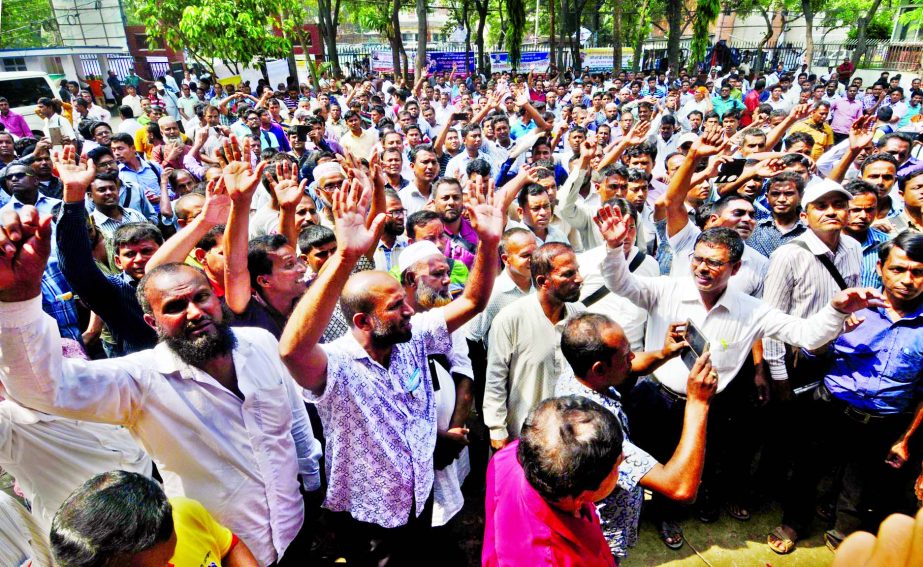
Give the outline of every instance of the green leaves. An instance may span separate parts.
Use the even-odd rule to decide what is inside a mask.
[[[288,38],[274,35],[273,29],[289,30],[297,26],[296,21],[303,11],[294,9],[281,0],[132,0],[129,7],[144,24],[151,41],[161,40],[174,50],[188,49],[199,58],[207,60],[216,59],[231,63],[236,67],[250,64],[261,58],[284,58],[292,51],[292,44]],[[283,21],[280,16],[284,11],[290,16]]]

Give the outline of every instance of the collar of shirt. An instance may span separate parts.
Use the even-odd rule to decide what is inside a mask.
[[[861,243],[864,252],[867,252],[880,244],[889,240],[889,236],[885,233],[873,228],[868,228],[865,238]]]
[[[502,271],[498,276],[495,282],[495,288],[498,293],[507,293],[515,291],[522,293],[518,286],[510,276],[507,268]],[[530,290],[526,293],[531,293],[533,289],[530,281]]]
[[[54,198],[48,197],[39,192],[37,197],[36,202],[33,206],[42,214],[55,215],[57,206],[58,208],[63,201]],[[12,195],[6,205],[18,211],[26,205],[19,200],[15,195]]]
[[[122,220],[118,221],[100,212],[99,208],[94,208],[90,213],[90,214],[97,226],[101,225],[108,222],[113,222],[121,224],[131,222],[134,215],[127,209],[121,206],[118,206],[122,213]]]
[[[807,245],[812,254],[816,255],[827,255],[833,258],[844,250],[842,243],[842,235],[835,251],[831,251],[827,245],[820,240],[813,230],[809,229],[804,232],[799,238],[803,240]]]

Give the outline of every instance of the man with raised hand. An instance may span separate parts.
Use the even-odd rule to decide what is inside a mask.
[[[292,556],[278,563],[301,530],[305,513],[301,490],[314,491],[320,487],[319,470],[320,445],[315,439],[299,392],[277,354],[278,344],[267,332],[248,328],[228,329],[228,317],[204,274],[183,264],[167,264],[147,273],[138,286],[138,297],[144,312],[144,322],[157,331],[158,346],[121,358],[98,362],[62,358],[59,336],[52,320],[40,310],[40,277],[51,249],[51,218],[29,207],[19,212],[6,211],[0,220],[0,380],[11,398],[26,406],[69,418],[124,425],[154,459],[163,477],[167,495],[194,497],[250,546],[261,565],[285,564]],[[233,161],[222,170],[227,190],[243,190],[257,183],[265,166]],[[61,163],[58,167],[66,191],[85,190],[94,175],[86,166]]]
[[[499,262],[497,251],[505,220],[504,212],[495,203],[492,187],[476,183],[469,192],[468,215],[479,239],[471,280],[462,295],[440,310],[430,311],[409,322],[413,311],[399,282],[386,272],[370,271],[349,276],[358,259],[370,249],[385,218],[379,213],[366,228],[366,213],[372,190],[370,181],[355,179],[332,196],[338,248],[298,304],[283,332],[280,347],[282,357],[303,389],[306,398],[317,405],[326,437],[327,497],[324,506],[335,513],[334,520],[352,562],[411,564],[428,559],[433,495],[433,457],[437,432],[434,384],[426,359],[431,355],[446,354],[453,348],[450,335],[484,308],[491,293]],[[339,298],[352,332],[327,345],[317,344]]]

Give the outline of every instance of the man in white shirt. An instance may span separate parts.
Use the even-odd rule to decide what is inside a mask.
[[[143,115],[143,111],[141,105],[141,97],[137,94],[136,87],[127,83],[124,88],[126,94],[122,99],[121,104],[130,106],[136,118]]]
[[[542,400],[553,396],[556,380],[561,374],[564,361],[560,351],[560,336],[567,319],[586,309],[578,302],[583,279],[579,272],[576,256],[569,245],[556,242],[542,245],[532,254],[531,267],[532,279],[536,292],[511,303],[496,316],[489,331],[487,373],[483,411],[485,423],[489,429],[491,446],[497,451],[518,438],[523,422],[533,406]]]
[[[690,319],[710,344],[711,360],[718,377],[718,395],[713,416],[726,420],[734,415],[733,408],[719,410],[721,393],[728,388],[728,399],[736,403],[735,390],[743,385],[741,380],[735,380],[749,358],[755,340],[766,336],[811,349],[817,349],[837,336],[849,314],[870,305],[881,305],[880,294],[871,290],[847,289],[837,294],[832,301],[809,319],[800,319],[780,312],[741,292],[728,289],[729,280],[740,268],[744,245],[739,235],[731,229],[720,227],[707,230],[697,237],[691,264],[692,277],[674,278],[670,277],[648,278],[638,277],[629,272],[622,247],[629,232],[626,220],[617,209],[606,206],[600,210],[598,226],[610,249],[601,268],[607,285],[614,293],[627,298],[650,313],[646,351],[659,349],[671,322]],[[674,450],[679,430],[666,431],[662,424],[678,424],[675,412],[682,410],[685,403],[687,368],[681,360],[673,359],[653,373],[654,380],[641,382],[633,393],[635,409],[628,414],[632,422],[659,423],[660,427],[641,427],[642,431],[657,432],[650,439],[636,438],[640,447],[647,445],[655,456]],[[741,479],[724,473],[721,479],[731,502],[739,504]],[[720,447],[740,433],[733,422],[723,424],[717,431],[723,435],[714,440]],[[682,532],[675,526],[661,527],[661,535],[668,546],[676,547],[677,535],[681,546]],[[714,467],[713,459],[705,464],[707,469]]]
[[[246,541],[262,566],[277,562],[302,529],[305,509],[300,488],[318,490],[320,445],[314,438],[301,396],[277,354],[278,343],[265,331],[249,328],[229,329],[224,310],[203,273],[183,264],[167,264],[147,273],[137,287],[147,323],[157,329],[161,341],[156,348],[105,361],[63,359],[55,322],[41,310],[39,277],[50,251],[50,219],[27,207],[18,217],[5,217],[0,246],[19,249],[16,267],[3,263],[0,273],[0,380],[12,398],[29,407],[70,418],[124,425],[156,461],[168,494],[191,497],[203,503],[215,517]],[[263,171],[246,171],[247,165],[234,161],[227,167],[234,171],[227,191],[252,191]],[[87,188],[93,172],[67,162],[57,164],[64,186]],[[7,236],[16,233],[23,235],[14,245]]]

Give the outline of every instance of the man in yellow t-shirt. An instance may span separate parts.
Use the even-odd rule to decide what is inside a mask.
[[[55,563],[60,567],[79,567],[102,564],[117,558],[124,560],[120,563],[141,567],[257,567],[258,563],[247,546],[228,529],[216,522],[209,512],[197,501],[181,497],[168,500],[159,484],[143,475],[122,471],[111,471],[92,478],[71,494],[61,507],[53,520],[50,537]]]
[[[831,126],[827,121],[830,110],[830,103],[823,101],[819,101],[814,105],[812,113],[809,117],[794,124],[788,131],[786,135],[789,136],[797,132],[803,132],[808,134],[814,141],[814,145],[812,149],[810,157],[815,161],[828,149],[834,144],[834,134]]]

